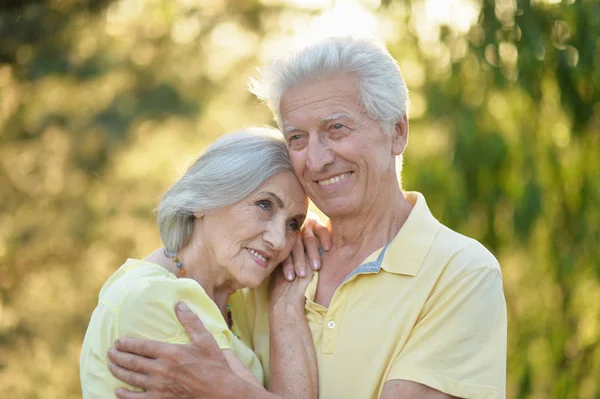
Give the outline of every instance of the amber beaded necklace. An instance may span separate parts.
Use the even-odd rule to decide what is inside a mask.
[[[164,250],[164,255],[167,257],[172,259],[176,265],[179,271],[179,275],[182,277],[185,276],[186,272],[181,261],[179,259],[176,252],[169,251],[166,247]]]

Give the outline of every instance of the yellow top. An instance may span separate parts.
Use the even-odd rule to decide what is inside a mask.
[[[499,265],[494,256],[476,241],[461,235],[440,224],[431,214],[423,196],[418,193],[405,193],[406,197],[414,206],[407,220],[395,238],[386,246],[374,252],[338,286],[328,309],[313,302],[318,279],[316,273],[306,292],[306,311],[316,350],[318,362],[320,398],[379,398],[386,381],[396,379],[408,380],[421,383],[451,395],[463,398],[505,398],[507,314]],[[263,365],[268,381],[268,298],[265,287],[261,286],[258,290],[243,293],[247,296],[247,322],[244,326],[253,336],[253,346]]]
[[[175,306],[178,301],[185,301],[200,318],[208,330],[212,333],[220,348],[232,350],[256,377],[263,384],[263,373],[259,360],[250,348],[243,341],[246,337],[236,330],[237,317],[233,314],[233,330],[240,338],[230,331],[218,307],[195,280],[177,277],[160,266],[146,261],[128,259],[108,280],[100,291],[98,305],[93,313],[85,336],[80,359],[80,376],[84,398],[115,398],[114,390],[121,387],[132,388],[113,377],[108,368],[107,351],[118,337],[132,337],[156,340],[169,343],[185,344],[190,340],[176,317]],[[239,307],[240,295],[236,293],[230,299],[230,304]],[[239,317],[240,322],[246,324],[242,313]]]

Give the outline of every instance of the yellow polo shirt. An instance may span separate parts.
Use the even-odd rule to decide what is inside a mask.
[[[328,309],[313,302],[318,279],[317,272],[306,292],[306,312],[313,338],[318,362],[320,398],[379,398],[387,381],[398,379],[421,383],[451,395],[464,398],[505,398],[507,314],[499,264],[492,254],[476,241],[457,233],[442,225],[432,216],[422,195],[414,192],[404,194],[414,207],[397,236],[386,246],[374,252],[337,287]],[[253,345],[268,378],[269,341],[268,332],[268,297],[264,286],[255,291],[246,292],[247,327],[253,338]]]
[[[176,318],[175,307],[177,302],[184,301],[196,313],[213,336],[221,349],[231,349],[262,384],[264,375],[259,360],[248,345],[251,345],[244,333],[237,330],[237,323],[247,325],[243,312],[233,316],[233,332],[229,329],[218,307],[206,293],[199,283],[189,278],[179,278],[162,267],[147,261],[128,259],[108,280],[101,289],[97,306],[93,313],[85,336],[80,358],[80,377],[84,399],[96,399],[116,398],[114,391],[118,388],[134,388],[116,379],[109,371],[107,352],[117,338],[122,337],[140,338],[178,344],[189,344],[189,339],[183,327]],[[229,298],[229,305],[239,307],[243,298],[237,293]]]

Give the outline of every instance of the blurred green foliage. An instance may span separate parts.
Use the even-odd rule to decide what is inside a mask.
[[[245,91],[244,81],[273,54],[273,39],[303,28],[320,10],[277,1],[67,0],[4,0],[0,8],[0,350],[0,398],[79,398],[78,361],[80,345],[101,284],[128,257],[141,257],[159,245],[152,210],[164,189],[208,142],[229,129],[270,122],[270,114]],[[404,188],[423,192],[440,221],[481,241],[497,255],[503,268],[509,315],[508,392],[510,398],[600,398],[600,148],[600,2],[595,0],[484,0],[462,1],[477,11],[471,27],[460,29],[467,15],[459,13],[442,23],[430,25],[421,13],[429,0],[385,1],[378,5],[369,0],[365,5],[388,29],[388,45],[402,68],[411,93],[411,134],[404,167]]]

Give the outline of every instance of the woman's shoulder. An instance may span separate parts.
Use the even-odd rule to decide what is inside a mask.
[[[162,267],[156,264],[142,260],[134,259],[130,258],[113,273],[101,288],[99,296],[100,302],[118,302],[124,298],[135,286],[141,283],[153,280],[158,282],[162,281],[167,282],[174,277],[169,276],[170,273]]]
[[[194,280],[185,278],[178,278],[165,270],[166,274],[159,270],[132,270],[129,276],[119,283],[120,294],[114,304],[118,325],[119,335],[131,335],[171,342],[186,341],[185,333],[175,314],[175,307],[178,302],[183,301],[199,316],[204,323],[212,327],[211,330],[220,330],[227,327],[216,304],[209,297],[199,283]]]
[[[123,296],[122,301],[139,304],[143,303],[154,308],[158,305],[165,304],[169,306],[176,304],[179,301],[188,301],[197,305],[212,304],[216,306],[208,296],[203,288],[197,281],[187,278],[178,278],[167,270],[158,265],[143,261],[140,265],[131,271],[121,282],[126,291]]]
[[[198,305],[210,304],[212,302],[200,284],[194,280],[185,278],[179,278],[161,266],[144,260],[128,259],[107,281],[100,291],[99,302],[113,310],[117,314],[127,305],[141,309],[149,308],[152,312],[157,312],[167,306],[172,312],[171,305],[179,301],[193,302]]]

